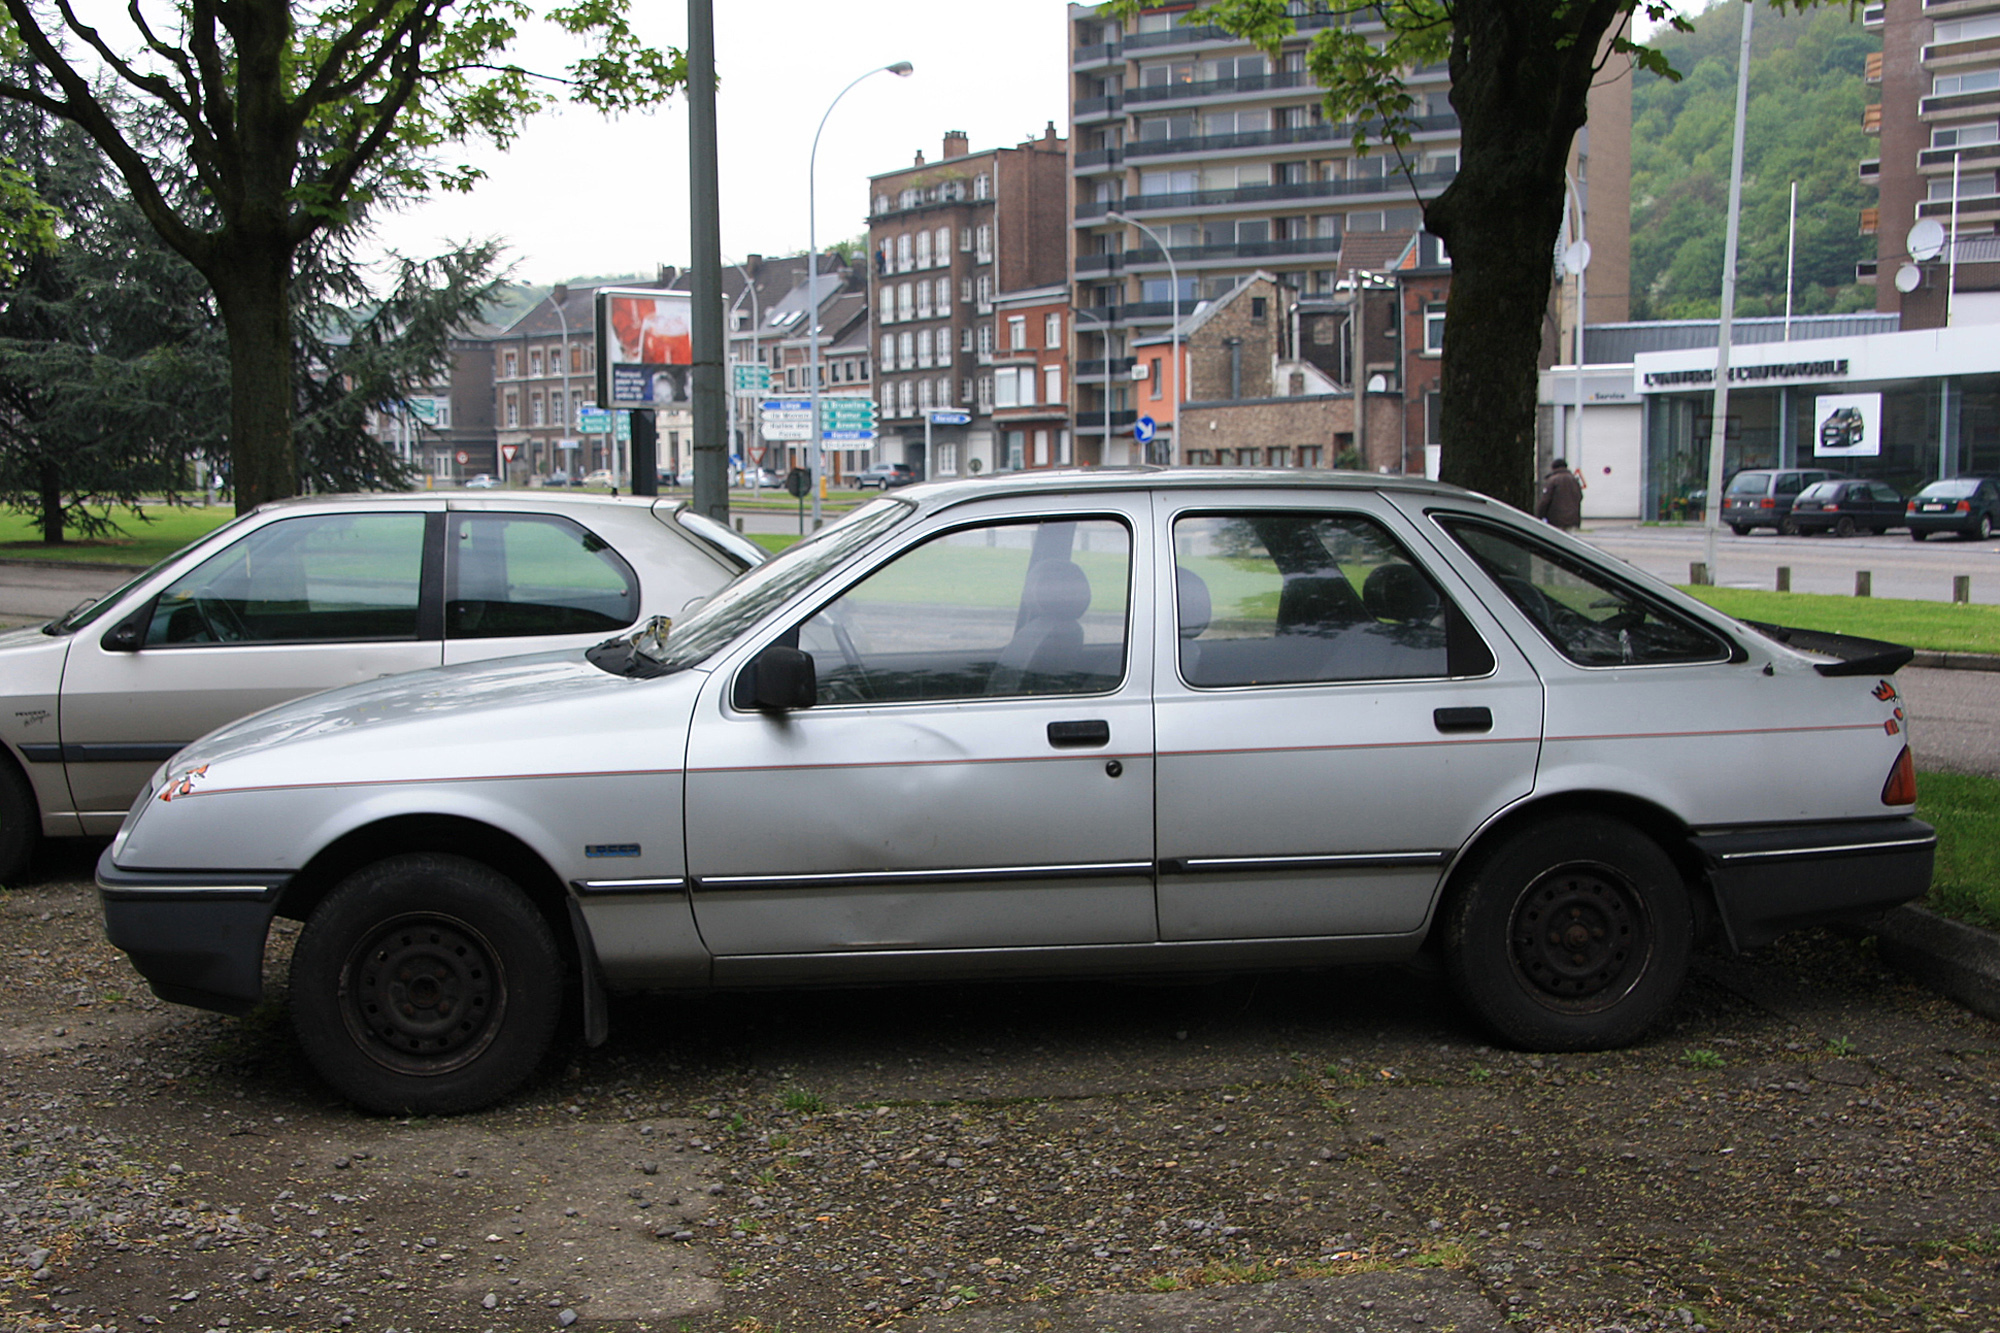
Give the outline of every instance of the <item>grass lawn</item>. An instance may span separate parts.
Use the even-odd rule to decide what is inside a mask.
[[[143,519],[124,509],[112,517],[122,531],[88,541],[71,532],[63,545],[50,546],[40,542],[38,529],[28,516],[17,513],[0,513],[0,559],[41,559],[148,567],[234,518],[233,506],[226,504],[207,506],[146,506]]]
[[[1939,842],[1933,884],[1924,904],[1945,915],[1986,928],[2000,928],[2000,779],[1928,772],[1919,774],[1917,815],[1938,828]]]
[[[1731,616],[1798,628],[1843,633],[1893,642],[1925,650],[2000,654],[2000,606],[1955,604],[1943,602],[1780,592],[1707,586],[1684,586],[1682,590]]]

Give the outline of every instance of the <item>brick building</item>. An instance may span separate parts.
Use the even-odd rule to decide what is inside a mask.
[[[996,438],[996,469],[1012,470],[1069,466],[1072,461],[1069,396],[1070,312],[1067,285],[1055,284],[1003,294],[995,298],[992,425]],[[938,472],[944,473],[944,459],[938,459]]]
[[[920,151],[912,166],[872,177],[869,237],[876,394],[882,420],[875,460],[909,462],[919,475],[950,475],[925,458],[927,412],[951,408],[972,414],[969,425],[931,425],[931,445],[958,470],[990,470],[998,464],[994,431],[995,302],[999,293],[1060,284],[1066,279],[1067,144],[1050,124],[1043,137],[1014,147],[973,152],[964,133],[946,133],[941,159],[929,163]]]

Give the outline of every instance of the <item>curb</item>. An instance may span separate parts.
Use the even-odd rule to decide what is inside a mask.
[[[150,569],[150,565],[129,564],[109,562],[0,558],[0,566],[26,568],[50,568],[87,571],[108,571],[135,574]]]
[[[1923,668],[2000,672],[2000,655],[1959,652],[1944,652],[1918,649],[1908,665]]]
[[[2000,1020],[2000,935],[1947,918],[1919,906],[1907,905],[1890,910],[1874,926],[1880,958],[1890,965],[1987,1018]]]

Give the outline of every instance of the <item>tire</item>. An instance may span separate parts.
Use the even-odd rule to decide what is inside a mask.
[[[1752,531],[1751,526],[1738,524],[1731,524],[1730,526],[1733,533],[1740,537],[1747,537]]]
[[[38,803],[31,785],[11,759],[0,755],[0,885],[12,887],[24,876],[40,839],[41,825]]]
[[[1981,513],[1975,529],[1964,534],[1968,539],[1978,541],[1991,540],[1994,531],[1991,513]]]
[[[1910,533],[1911,539],[1916,542],[1921,542],[1925,541],[1928,534],[1927,530],[1922,530],[1913,528]]]
[[[361,1108],[378,1113],[449,1114],[476,1109],[504,1097],[530,1075],[551,1046],[562,999],[563,961],[547,923],[515,883],[480,863],[446,854],[413,854],[393,857],[359,870],[334,889],[314,910],[297,940],[290,976],[290,1003],[295,1030],[310,1061],[328,1085]]]
[[[1802,534],[1798,521],[1788,514],[1780,522],[1778,526],[1780,535],[1789,536],[1798,536]]]
[[[1461,881],[1446,910],[1442,933],[1447,971],[1461,999],[1483,1025],[1505,1042],[1527,1049],[1557,1051],[1609,1049],[1628,1044],[1646,1030],[1677,997],[1687,971],[1693,938],[1693,915],[1686,887],[1673,862],[1655,842],[1619,820],[1588,814],[1560,815],[1519,831],[1481,857]],[[1547,928],[1553,915],[1570,923],[1560,936]]]
[[[1836,519],[1833,526],[1834,535],[1841,538],[1853,537],[1857,529],[1852,516],[1843,514]]]

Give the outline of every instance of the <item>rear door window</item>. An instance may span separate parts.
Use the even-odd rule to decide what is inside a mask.
[[[636,574],[603,540],[571,520],[553,515],[481,513],[450,514],[446,546],[446,631],[449,638],[462,639],[611,632],[631,624],[638,617],[639,586]]]

